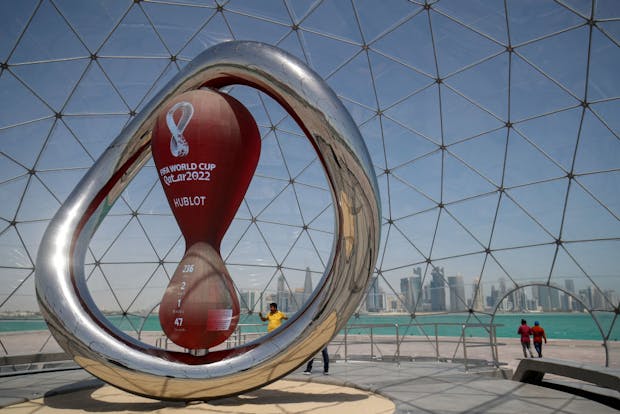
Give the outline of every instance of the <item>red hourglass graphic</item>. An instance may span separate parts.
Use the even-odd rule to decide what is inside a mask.
[[[207,89],[188,91],[176,97],[158,116],[151,141],[152,153],[164,191],[186,242],[186,251],[171,279],[160,304],[159,319],[164,332],[175,344],[194,350],[208,349],[226,340],[236,328],[240,311],[238,299],[230,276],[220,255],[220,243],[242,200],[256,168],[260,152],[260,136],[255,122],[250,113],[240,102],[225,94]]]

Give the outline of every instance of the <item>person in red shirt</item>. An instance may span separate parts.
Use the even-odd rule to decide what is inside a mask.
[[[542,358],[542,343],[544,338],[545,345],[547,342],[547,340],[544,329],[540,326],[538,321],[535,321],[534,325],[531,329],[533,340],[534,347],[537,353],[539,358]]]
[[[531,328],[527,324],[525,319],[521,319],[521,324],[516,333],[521,336],[521,343],[523,351],[524,357],[527,358],[527,352],[533,359],[533,354],[531,351],[530,342]]]

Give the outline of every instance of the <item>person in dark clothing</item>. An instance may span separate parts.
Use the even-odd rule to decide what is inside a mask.
[[[324,375],[328,375],[329,369],[329,357],[327,347],[324,347],[321,352],[322,353],[323,363],[323,373]],[[313,363],[314,358],[312,357],[308,362],[305,370],[303,373],[306,375],[310,375],[312,371]]]

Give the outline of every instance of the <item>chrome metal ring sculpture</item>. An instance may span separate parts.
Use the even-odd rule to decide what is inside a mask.
[[[265,385],[291,372],[324,347],[345,324],[364,294],[376,261],[380,230],[380,205],[378,188],[369,155],[354,121],[334,93],[319,76],[297,59],[274,47],[256,42],[230,42],[217,45],[200,54],[172,79],[126,127],[86,174],[61,207],[49,225],[40,246],[37,261],[36,288],[38,301],[52,333],[64,350],[89,372],[107,382],[133,393],[163,399],[186,400],[207,399],[237,394]],[[96,307],[86,285],[84,270],[85,257],[89,241],[116,199],[150,156],[151,131],[157,114],[175,95],[202,87],[219,88],[233,84],[245,84],[267,93],[281,104],[295,119],[308,137],[325,169],[335,207],[336,225],[333,249],[321,282],[303,308],[282,328],[239,348],[198,356],[156,348],[131,338],[111,325]]]

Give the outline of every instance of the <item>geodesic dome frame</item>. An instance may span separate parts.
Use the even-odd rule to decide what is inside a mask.
[[[618,337],[618,250],[620,230],[619,183],[620,154],[618,114],[620,91],[619,11],[616,2],[597,0],[464,2],[454,1],[395,1],[384,7],[365,1],[254,2],[130,1],[73,2],[66,0],[3,2],[0,48],[0,93],[5,104],[0,115],[0,190],[2,194],[0,275],[3,281],[0,306],[4,319],[36,309],[33,278],[38,244],[47,223],[72,188],[128,120],[137,114],[160,86],[203,49],[218,42],[235,39],[260,40],[282,48],[301,58],[326,79],[352,114],[370,150],[382,194],[383,229],[374,289],[359,309],[395,310],[416,315],[426,311],[460,313],[466,321],[497,312],[491,291],[505,292],[535,283],[558,286],[583,299],[607,339]],[[250,192],[223,247],[227,264],[245,277],[235,280],[240,294],[280,292],[293,299],[309,268],[310,279],[316,284],[328,255],[332,219],[327,187],[295,124],[268,97],[235,87],[230,92],[249,106],[260,125],[265,151]],[[124,329],[139,330],[131,315],[143,316],[173,270],[183,246],[162,195],[158,191],[152,165],[147,168],[124,193],[91,244],[86,265],[90,290],[103,310],[124,315]],[[402,292],[402,279],[419,277],[421,287],[408,296]],[[432,293],[443,290],[447,300],[433,311]],[[247,310],[258,310],[259,302],[248,302]],[[293,205],[293,215],[280,214]],[[454,300],[449,299],[453,277]],[[126,246],[137,248],[128,256]]]

